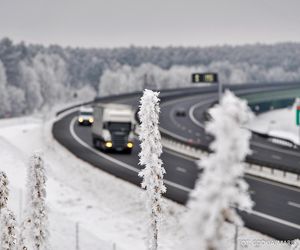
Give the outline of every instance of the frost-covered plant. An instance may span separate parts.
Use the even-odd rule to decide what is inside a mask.
[[[49,249],[48,244],[48,219],[46,203],[46,176],[45,171],[44,162],[39,153],[35,153],[31,158],[28,170],[27,177],[27,193],[26,206],[25,217],[23,222],[21,226],[21,233],[19,246],[22,250],[26,245],[25,249],[44,250]]]
[[[291,250],[300,250],[300,240],[299,239],[295,239],[297,240],[294,240],[291,246]]]
[[[0,226],[1,230],[0,246],[0,250],[15,250],[16,248],[16,220],[15,216],[13,212],[6,208],[3,208],[1,212]]]
[[[8,187],[8,182],[7,175],[3,172],[1,170],[0,175],[0,212],[1,214],[1,210],[7,206],[9,192]]]
[[[141,131],[139,137],[141,144],[141,151],[139,154],[140,159],[139,164],[146,167],[140,171],[139,176],[143,178],[142,187],[146,189],[147,209],[150,215],[149,227],[148,250],[156,250],[158,247],[158,238],[159,224],[161,220],[162,210],[162,194],[166,192],[166,188],[163,182],[163,177],[165,173],[165,170],[162,166],[162,161],[160,158],[162,152],[161,137],[158,126],[159,124],[159,111],[160,113],[158,93],[146,89],[140,101],[140,109],[138,114],[141,122]]]
[[[243,159],[250,153],[249,142],[252,133],[242,127],[252,118],[252,114],[247,105],[246,101],[241,100],[235,96],[230,91],[226,91],[220,103],[210,110],[212,120],[206,125],[206,130],[215,137],[214,141],[210,146],[213,153],[202,159],[199,164],[204,170],[202,177],[197,181],[195,189],[191,194],[185,221],[188,234],[187,240],[185,243],[185,248],[191,250],[212,250],[223,249],[221,245],[223,224],[225,219],[241,226],[242,221],[234,208],[245,210],[251,209],[253,204],[248,192],[248,185],[243,178],[244,172]]]

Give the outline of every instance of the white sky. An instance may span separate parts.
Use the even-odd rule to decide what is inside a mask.
[[[0,38],[7,36],[17,42],[22,40],[29,43],[55,44],[88,47],[107,47],[137,45],[147,46],[154,45],[160,46],[177,45],[198,45],[202,46],[213,45],[255,43],[255,42],[270,43],[285,41],[300,41],[300,0],[147,0],[18,0],[0,0]]]

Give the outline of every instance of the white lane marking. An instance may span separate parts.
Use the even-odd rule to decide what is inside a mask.
[[[188,139],[179,135],[176,134],[172,132],[161,127],[159,129],[160,131],[173,137],[183,141],[187,141]]]
[[[120,166],[137,173],[139,172],[139,170],[125,163],[115,159],[93,148],[89,145],[80,139],[76,134],[74,130],[75,120],[76,122],[76,117],[74,117],[70,124],[70,127],[69,127],[71,134],[76,141],[86,148],[90,150],[96,154],[106,159],[115,163]],[[259,212],[252,210],[250,213],[276,222],[293,228],[300,229],[300,225],[295,224],[275,217]],[[193,190],[191,189],[183,186],[169,181],[165,180],[165,184],[166,184],[187,192],[191,192]],[[300,192],[300,190],[295,190],[299,192]]]
[[[251,145],[252,145],[263,148],[268,149],[269,149],[282,153],[291,155],[299,157],[300,155],[299,153],[292,151],[282,149],[273,147],[273,146],[268,145],[253,141],[251,141]]]
[[[167,106],[178,103],[178,99],[170,101],[164,102],[160,106],[162,110],[162,107]],[[206,101],[207,103],[211,102],[211,98],[216,96],[216,94],[209,94],[211,95],[206,94]],[[173,112],[169,112],[169,116],[172,122],[175,123],[177,122],[174,117]],[[182,101],[190,100],[191,99],[195,99],[195,96],[189,96],[187,97],[181,98]],[[159,129],[170,135],[175,135],[175,134],[161,127]],[[181,125],[181,127],[183,130],[187,130],[186,129],[184,125]],[[184,140],[187,140],[185,137]],[[200,93],[199,93],[200,95],[202,94]],[[181,138],[183,138],[182,136]],[[176,139],[176,136],[175,137]]]
[[[187,170],[181,167],[176,167],[176,170],[179,172],[186,173],[187,171]]]
[[[271,185],[280,187],[286,189],[291,190],[297,192],[299,192],[300,194],[300,189],[298,189],[295,187],[293,187],[282,184],[261,178],[246,174],[246,178],[255,180],[261,182]]]
[[[291,155],[298,156],[299,158],[300,154],[299,153],[283,149],[277,148],[273,146],[263,144],[258,142],[252,141],[251,140],[251,145],[257,146],[262,148],[269,149],[282,153]],[[197,108],[202,105],[209,103],[210,102],[199,102],[201,103],[197,103],[192,106],[189,111],[189,116],[193,123],[202,128],[205,128],[204,124],[197,120],[194,114],[196,108]]]
[[[182,154],[171,149],[169,149],[165,147],[163,147],[163,152],[166,152],[180,158],[182,158],[186,160],[190,161],[196,164],[196,163],[199,159],[195,157],[193,159],[193,157]],[[135,135],[134,138],[138,140],[140,140],[137,138],[139,137]]]
[[[76,119],[74,117],[70,124],[70,131],[73,138],[80,144],[94,153],[112,162],[117,164],[134,172],[138,173],[139,171],[138,169],[131,166],[127,164],[105,154],[99,151],[92,147],[88,144],[79,138],[75,132],[74,128]]]
[[[178,157],[192,162],[196,164],[196,163],[198,160],[197,158],[193,158],[189,156],[181,154],[182,153],[177,153],[177,152],[170,149],[168,149],[165,147],[164,146],[163,151]]]
[[[250,214],[251,214],[270,220],[276,222],[280,224],[282,224],[286,226],[300,230],[300,225],[294,223],[281,219],[278,218],[273,216],[269,215],[253,210],[251,211],[246,211]]]
[[[281,156],[277,155],[271,155],[272,158],[277,160],[281,160],[283,158]]]
[[[213,93],[215,94],[201,93],[199,92],[198,94],[194,95],[181,98],[179,99],[182,101],[190,100],[192,99],[199,98],[199,95],[205,95],[205,98],[207,98],[211,100],[211,97],[215,97],[215,100],[217,100],[217,94]],[[170,101],[162,102],[160,106],[161,107],[168,106],[179,103],[177,98],[175,99]]]
[[[192,106],[189,111],[189,116],[193,123],[200,127],[204,129],[205,127],[201,122],[197,120],[194,114],[195,109],[202,105],[208,104],[212,102],[211,100],[207,100],[209,101],[205,101],[197,103]]]
[[[300,204],[290,201],[289,200],[288,205],[295,207],[300,208]]]
[[[136,168],[130,165],[118,160],[103,153],[97,150],[89,145],[85,142],[80,139],[75,132],[74,128],[76,119],[76,117],[74,117],[71,122],[69,127],[72,137],[80,144],[84,147],[90,150],[94,153],[116,164],[120,166],[136,173],[139,173],[139,169]],[[176,183],[166,180],[164,180],[164,183],[167,185],[174,187],[183,191],[188,192],[192,191],[192,189],[186,187]]]

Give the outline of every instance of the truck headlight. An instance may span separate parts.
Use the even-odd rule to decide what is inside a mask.
[[[133,148],[133,143],[132,142],[128,142],[127,145],[128,148]]]
[[[83,122],[83,118],[81,117],[77,120],[81,123]]]
[[[111,148],[113,145],[111,141],[107,141],[106,143],[105,141],[105,145],[107,148]]]
[[[92,123],[94,122],[94,118],[90,117],[92,118],[89,118],[89,122]]]

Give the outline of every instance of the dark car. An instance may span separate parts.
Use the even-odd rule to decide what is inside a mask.
[[[176,110],[175,115],[179,117],[185,117],[186,115],[186,110],[182,108],[180,108]]]

